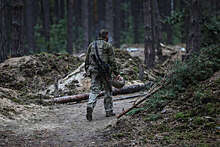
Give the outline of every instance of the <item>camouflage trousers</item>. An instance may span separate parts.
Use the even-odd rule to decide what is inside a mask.
[[[111,80],[107,81],[101,76],[98,74],[95,73],[91,74],[91,83],[89,99],[87,106],[87,107],[91,107],[92,109],[93,110],[96,104],[97,96],[99,95],[103,88],[104,88],[105,92],[104,101],[104,107],[106,112],[112,111],[113,109],[112,95],[111,84]]]

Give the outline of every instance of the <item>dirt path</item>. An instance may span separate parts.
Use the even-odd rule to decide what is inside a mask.
[[[66,146],[92,146],[96,144],[97,135],[97,131],[105,128],[110,125],[114,124],[116,121],[115,117],[106,118],[103,103],[103,99],[99,99],[95,108],[92,122],[88,122],[85,117],[85,112],[87,103],[72,104],[56,105],[43,108],[35,112],[27,119],[4,121],[0,122],[0,146],[38,146]],[[118,101],[114,102],[114,111],[118,114],[123,110],[131,106],[134,99],[130,99],[128,100]]]

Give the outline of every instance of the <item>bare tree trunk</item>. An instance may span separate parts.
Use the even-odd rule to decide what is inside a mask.
[[[70,54],[74,53],[73,52],[73,32],[74,34],[73,29],[73,24],[74,26],[73,21],[73,12],[74,4],[74,0],[67,0],[67,52]]]
[[[187,51],[188,55],[190,55],[194,52],[198,53],[200,49],[201,41],[201,31],[200,20],[201,22],[200,13],[201,13],[200,10],[200,1],[198,0],[192,0],[191,3],[190,21],[190,26],[189,30],[190,29],[188,34],[187,47]]]
[[[43,19],[43,30],[46,42],[47,42],[47,49],[49,52],[50,48],[49,46],[50,36],[50,1],[48,0],[41,0],[42,7]]]
[[[113,2],[114,8],[113,6],[114,10],[113,9],[114,13],[114,30],[113,28],[114,34],[114,39],[113,37],[114,42],[114,46],[117,48],[121,47],[120,46],[120,39],[121,21],[120,22],[121,16],[121,9],[120,11],[121,5],[121,0],[117,1],[119,0],[114,0]]]
[[[151,58],[149,58],[148,67],[150,68],[154,67],[155,61],[155,46],[156,48],[155,39],[155,17],[154,12],[155,8],[154,3],[153,1],[155,0],[150,0],[151,14],[150,12],[151,16],[151,25],[152,33],[151,31],[152,39],[152,47],[150,51],[149,57]]]
[[[155,30],[155,43],[157,51],[157,55],[160,61],[161,59],[162,61],[162,52],[160,44],[162,39],[161,26],[161,19],[158,5],[158,1],[156,0],[152,1],[155,3],[153,3],[154,7],[154,11],[155,25],[154,24]]]
[[[154,33],[152,25],[153,20],[152,15],[152,1],[150,0],[145,0],[144,5],[144,16],[145,32],[145,61],[144,61],[148,68],[154,67],[153,66],[155,58],[155,56],[153,40]]]
[[[220,16],[220,4],[218,0],[214,0],[216,1],[216,11],[215,9],[216,13],[216,18],[219,18]]]
[[[134,43],[139,43],[139,35],[138,31],[139,25],[139,11],[138,4],[140,3],[135,0],[131,0],[131,8],[133,19],[133,27],[134,39]]]
[[[82,10],[82,19],[83,17],[82,21],[83,35],[83,50],[87,50],[86,49],[89,43],[89,27],[88,22],[89,24],[88,19],[88,15],[89,17],[88,10],[89,12],[88,7],[89,5],[88,0],[82,0],[81,2],[82,6],[81,4]]]
[[[12,28],[11,37],[12,41],[11,48],[11,56],[20,56],[24,54],[23,45],[24,41],[23,30],[22,31],[23,25],[24,24],[23,21],[24,21],[23,14],[24,7],[23,0],[13,0],[11,4],[12,8],[11,14],[12,16]]]
[[[25,0],[26,12],[25,16],[26,18],[25,17],[26,22],[25,20],[26,24],[26,32],[28,48],[29,51],[36,52],[35,38],[34,33],[34,27],[35,19],[37,19],[33,17],[34,15],[34,10],[33,12],[34,8],[33,3],[34,0]]]
[[[94,6],[94,2],[95,1],[91,0],[89,2],[89,13],[88,18],[89,16],[88,20],[89,26],[89,42],[91,42],[95,37],[95,30],[96,28],[94,18],[94,8],[93,10]]]
[[[172,44],[173,42],[172,43],[173,37],[173,33],[171,24],[166,24],[166,28],[167,38],[167,42],[168,44]],[[168,0],[168,2],[166,4],[168,5],[166,11],[166,16],[169,17],[172,15],[173,11],[173,6],[172,2],[174,2],[172,0]]]
[[[122,16],[121,14],[121,26],[122,32],[127,32],[129,28],[129,14],[130,16],[129,6],[130,0],[129,2],[125,1],[122,1],[121,3],[122,7],[121,10],[122,8],[121,12]]]
[[[74,29],[74,37],[73,35],[74,40],[78,40],[79,39],[82,32],[81,30],[82,28],[82,20],[81,22],[82,18],[81,16],[82,12],[81,8],[81,2],[83,1],[79,0],[74,0],[74,6],[73,11],[75,20],[74,23],[74,27],[73,25]],[[75,48],[76,50],[74,51],[78,52],[79,52],[79,51],[81,48],[82,47],[78,44],[76,44]],[[68,8],[68,4],[67,2],[67,6]]]
[[[64,19],[65,11],[65,0],[61,0],[60,3],[60,19]]]
[[[97,14],[95,15],[98,15],[98,21],[99,19],[98,23],[99,21],[98,26],[98,31],[102,28],[104,28],[106,23],[105,17],[107,14],[108,13],[112,13],[108,11],[110,10],[107,10],[106,12],[106,2],[107,4],[106,0],[102,1],[104,0],[97,0],[97,2],[96,2],[98,6],[97,9]]]
[[[114,43],[114,39],[113,41],[114,36],[113,31],[114,26],[113,11],[113,0],[106,0],[106,7],[105,5],[106,9],[106,15],[105,19],[106,17],[105,24],[106,28],[109,32],[110,36],[109,34],[109,38],[110,42],[112,40],[113,45]]]
[[[60,17],[59,10],[60,12],[59,7],[59,1],[61,0],[55,0],[54,5],[55,18],[57,24],[60,19],[60,18],[59,15]]]
[[[2,0],[0,0],[0,62],[1,62],[8,58],[7,57],[9,53],[10,47],[9,48],[10,40],[10,36],[9,38],[10,33],[9,30],[10,24],[9,19],[10,21],[9,12],[10,12],[8,6],[8,1]]]

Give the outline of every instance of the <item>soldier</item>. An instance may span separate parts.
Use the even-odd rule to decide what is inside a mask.
[[[97,96],[101,93],[102,87],[104,87],[105,93],[104,102],[104,106],[106,113],[106,117],[110,117],[116,115],[113,111],[112,92],[112,85],[111,83],[112,79],[111,77],[113,72],[115,74],[116,78],[120,78],[118,70],[116,64],[114,51],[112,46],[108,41],[108,31],[104,29],[101,29],[99,33],[99,38],[91,43],[88,48],[85,63],[85,67],[86,73],[91,79],[91,83],[89,99],[87,106],[87,112],[86,117],[88,121],[92,121],[92,113],[96,104],[96,100]]]

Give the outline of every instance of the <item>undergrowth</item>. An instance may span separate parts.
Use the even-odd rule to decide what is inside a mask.
[[[179,62],[174,63],[172,70],[172,74],[166,80],[169,84],[161,90],[156,93],[149,98],[141,108],[137,108],[130,111],[128,114],[132,115],[142,111],[148,111],[161,110],[167,103],[180,99],[180,94],[186,92],[187,88],[194,85],[198,85],[199,83],[200,82],[205,80],[212,76],[214,72],[220,70],[220,46],[218,45],[213,45],[208,47],[200,49],[200,54],[195,54],[191,56],[192,57],[184,62],[177,61]],[[194,100],[195,100],[201,97],[206,97],[209,93],[206,91],[197,90],[193,96]]]

